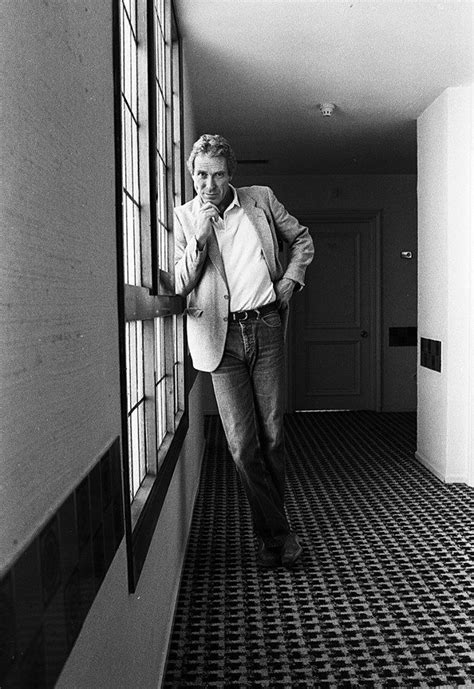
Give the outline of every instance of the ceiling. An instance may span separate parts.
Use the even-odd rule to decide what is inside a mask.
[[[473,82],[473,1],[452,0],[174,0],[183,42],[198,133],[221,133],[229,139],[246,174],[313,174],[416,173],[416,119],[445,88]],[[328,101],[337,105],[331,118],[321,116],[319,105]]]

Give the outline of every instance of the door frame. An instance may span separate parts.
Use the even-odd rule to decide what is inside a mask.
[[[371,357],[372,366],[371,375],[375,387],[373,401],[374,410],[378,412],[382,411],[382,253],[382,213],[381,209],[373,210],[341,210],[332,209],[326,210],[292,212],[302,225],[307,225],[311,223],[362,222],[371,223],[372,249],[370,260],[370,276],[369,280],[370,292],[371,331],[374,335],[371,342]],[[294,314],[290,307],[289,331],[290,335],[287,339],[287,402],[287,409],[291,412],[295,411],[296,388],[293,363],[296,348]],[[315,243],[315,260],[317,261],[318,251]],[[298,299],[298,295],[295,295],[294,299]]]

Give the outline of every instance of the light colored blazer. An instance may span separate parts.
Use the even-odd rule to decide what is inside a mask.
[[[188,343],[194,367],[203,371],[213,371],[218,367],[223,355],[228,325],[229,293],[224,266],[216,238],[213,232],[202,252],[197,251],[195,236],[196,218],[201,203],[196,196],[193,200],[175,209],[175,265],[176,293],[187,297],[187,329]],[[302,289],[305,272],[314,255],[313,243],[307,228],[302,226],[279,202],[270,188],[262,186],[237,188],[238,197],[243,209],[253,224],[260,239],[271,278],[274,283],[283,277],[289,277],[297,283],[297,289]],[[289,256],[287,268],[283,270],[279,258],[279,240],[289,244]],[[286,328],[288,312],[281,314]]]

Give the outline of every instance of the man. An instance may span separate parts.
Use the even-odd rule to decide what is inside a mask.
[[[305,271],[313,256],[313,246],[308,230],[287,212],[268,187],[255,186],[236,189],[230,184],[236,165],[236,159],[228,142],[220,135],[203,135],[194,145],[188,161],[197,196],[191,201],[175,209],[175,260],[176,292],[187,297],[187,329],[190,352],[196,369],[211,373],[217,403],[230,451],[246,492],[259,541],[258,562],[264,566],[293,565],[303,550],[296,534],[292,533],[284,510],[285,466],[283,427],[284,397],[284,336],[288,314],[288,305],[294,289],[302,289]],[[289,244],[289,259],[285,271],[280,264],[279,249],[282,240]]]

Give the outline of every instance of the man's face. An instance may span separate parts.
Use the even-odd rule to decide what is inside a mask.
[[[196,192],[204,203],[209,202],[218,207],[223,201],[229,189],[231,178],[228,171],[226,158],[219,156],[213,157],[207,154],[198,154],[194,161],[193,181]]]

